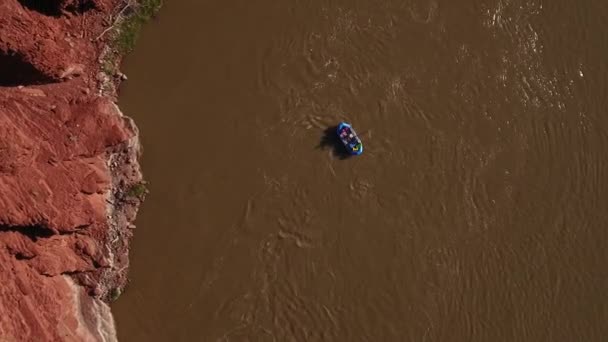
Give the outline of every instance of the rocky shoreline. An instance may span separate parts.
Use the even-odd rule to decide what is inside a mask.
[[[137,211],[145,195],[138,159],[141,151],[138,131],[132,120],[122,114],[116,104],[116,85],[125,78],[116,68],[122,56],[112,50],[113,38],[111,27],[124,12],[126,2],[115,0],[50,0],[46,1],[0,0],[0,274],[4,282],[0,287],[0,309],[9,314],[0,316],[0,339],[12,341],[116,341],[116,331],[108,303],[119,296],[127,282],[129,244]]]

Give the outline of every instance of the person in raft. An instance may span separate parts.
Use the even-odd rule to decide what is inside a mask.
[[[346,127],[342,129],[341,132],[341,137],[343,137],[343,138],[347,136],[348,134],[348,130]]]
[[[346,138],[349,143],[352,143],[353,138],[354,140],[354,136],[350,130],[346,127],[342,129],[341,132],[340,136],[343,138]]]

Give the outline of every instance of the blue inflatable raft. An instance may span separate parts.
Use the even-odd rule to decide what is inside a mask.
[[[337,128],[337,132],[338,136],[348,151],[352,155],[359,155],[363,153],[363,146],[362,142],[354,130],[351,125],[345,122],[341,122]]]

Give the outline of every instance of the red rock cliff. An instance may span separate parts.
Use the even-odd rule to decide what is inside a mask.
[[[123,115],[113,101],[116,94],[100,92],[103,83],[113,82],[101,71],[103,49],[107,51],[106,36],[99,37],[111,23],[119,8],[120,1],[111,0],[0,0],[0,280],[0,341],[111,341],[116,339],[114,323],[106,301],[120,292],[125,285],[128,262],[128,246],[141,191],[133,191],[141,179],[138,163],[139,145],[136,127],[131,120]]]

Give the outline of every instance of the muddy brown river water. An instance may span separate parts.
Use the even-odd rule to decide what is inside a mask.
[[[130,79],[121,90],[120,106],[139,123],[144,145],[143,167],[151,192],[139,215],[133,249],[130,287],[113,306],[121,341],[605,341],[608,335],[608,161],[607,104],[608,2],[588,0],[384,0],[204,1],[168,0],[156,21],[148,26],[124,68]],[[366,144],[363,156],[343,159],[323,132],[343,119],[352,122]]]

